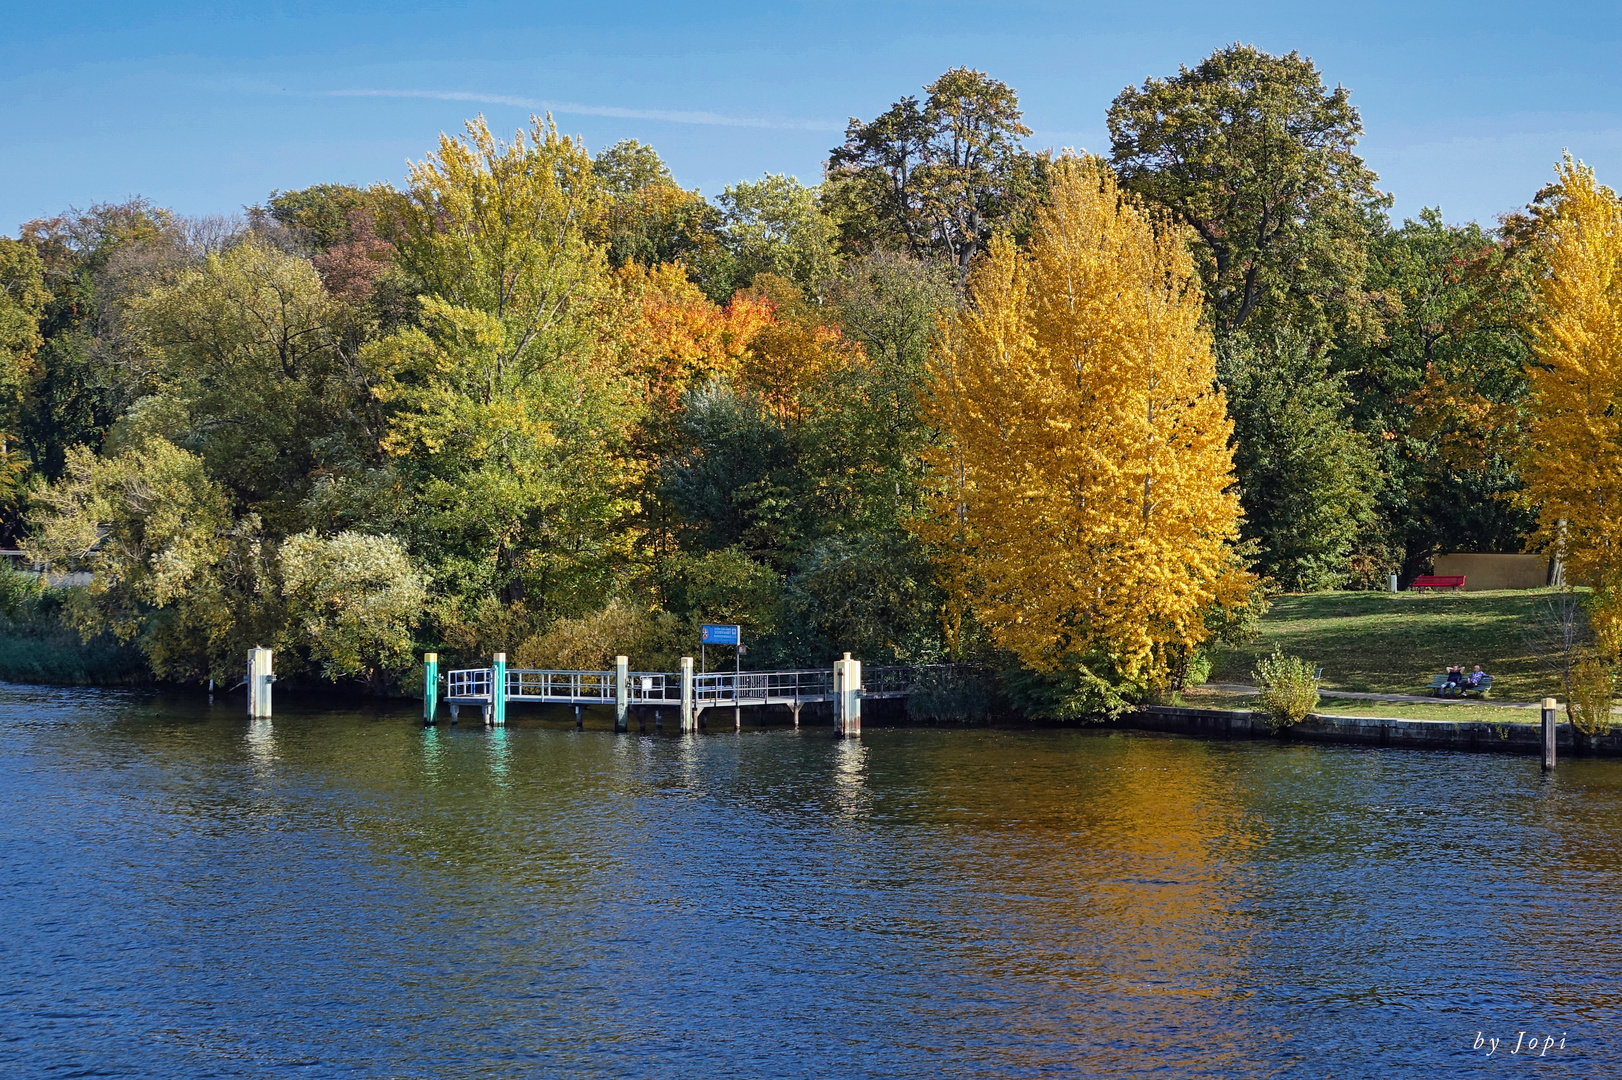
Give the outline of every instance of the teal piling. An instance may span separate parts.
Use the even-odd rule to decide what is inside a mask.
[[[507,679],[507,660],[505,652],[494,655],[491,677],[491,723],[496,726],[504,726],[506,717]]]
[[[424,658],[424,678],[423,717],[425,726],[434,726],[437,722],[438,688],[438,660],[437,653],[425,653]]]

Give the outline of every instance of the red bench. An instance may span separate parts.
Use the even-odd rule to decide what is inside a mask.
[[[1451,588],[1456,592],[1462,589],[1466,580],[1466,575],[1423,575],[1415,578],[1411,586],[1413,590],[1438,589],[1444,589]]]

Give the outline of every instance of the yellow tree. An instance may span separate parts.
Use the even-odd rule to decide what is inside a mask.
[[[1536,543],[1563,558],[1570,579],[1594,585],[1590,617],[1602,663],[1612,663],[1622,645],[1622,202],[1612,190],[1597,183],[1592,169],[1568,158],[1559,167],[1553,211],[1541,216],[1542,250],[1547,265],[1540,284],[1540,317],[1533,334],[1534,363],[1528,372],[1531,397],[1520,470],[1525,479],[1524,497],[1539,509]],[[1588,682],[1600,677],[1609,686],[1609,671],[1587,670]]]
[[[1153,684],[1208,635],[1203,617],[1213,604],[1237,605],[1249,591],[1249,579],[1231,552],[1239,515],[1228,442],[1231,432],[1202,315],[1200,286],[1181,230],[1122,195],[1111,172],[1097,161],[1069,159],[1055,165],[1050,206],[1042,211],[1028,251],[997,240],[971,279],[971,305],[949,322],[933,365],[930,410],[946,442],[930,456],[936,474],[946,479],[924,532],[943,556],[942,578],[996,641],[1037,672],[1107,664],[1117,676]],[[959,613],[947,612],[949,634]]]

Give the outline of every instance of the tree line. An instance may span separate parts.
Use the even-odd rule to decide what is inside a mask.
[[[1396,225],[1377,179],[1356,153],[1362,122],[1346,88],[1328,86],[1310,59],[1234,45],[1170,76],[1123,89],[1108,110],[1108,155],[1031,150],[1016,91],[982,72],[955,68],[870,121],[852,120],[816,185],[773,174],[707,198],[679,186],[654,148],[629,140],[593,153],[542,118],[504,142],[479,118],[411,166],[404,183],[278,190],[240,218],[187,219],[139,198],[30,222],[0,247],[0,527],[43,564],[95,570],[91,585],[64,595],[58,616],[88,637],[107,634],[138,647],[155,676],[187,682],[236,674],[250,645],[280,648],[287,672],[390,689],[426,647],[469,660],[503,649],[521,666],[598,667],[617,651],[646,668],[672,668],[705,620],[743,623],[753,665],[816,664],[847,650],[873,663],[967,661],[1004,673],[1003,690],[1024,708],[1061,715],[1105,710],[1198,676],[1221,643],[1253,623],[1265,591],[1383,586],[1389,572],[1411,579],[1440,551],[1510,551],[1575,542],[1580,513],[1563,494],[1558,529],[1548,521],[1540,417],[1560,306],[1586,303],[1550,293],[1576,206],[1615,198],[1569,160],[1549,187],[1492,227],[1446,224],[1437,209]]]

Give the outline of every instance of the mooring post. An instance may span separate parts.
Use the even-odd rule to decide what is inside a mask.
[[[685,733],[696,729],[693,693],[694,660],[690,657],[682,657],[680,663],[680,731]]]
[[[615,657],[615,704],[616,710],[615,731],[620,734],[628,731],[629,682],[628,669],[628,658],[623,655]]]
[[[834,662],[834,682],[836,721],[836,733],[843,737],[859,737],[861,732],[861,661],[851,659],[850,653],[846,652],[841,660]]]
[[[1556,766],[1557,701],[1553,698],[1544,698],[1542,702],[1541,728],[1542,738],[1542,771],[1550,771]]]
[[[424,658],[424,695],[423,702],[424,708],[423,717],[425,726],[437,725],[438,683],[437,653],[425,653]]]
[[[506,715],[507,680],[506,676],[507,658],[504,652],[494,654],[491,675],[490,700],[490,722],[495,726],[504,726]]]
[[[574,704],[575,725],[577,730],[583,730],[582,706],[578,704]]]
[[[269,648],[256,647],[250,650],[248,681],[248,713],[251,718],[269,718],[272,714],[273,653]]]

